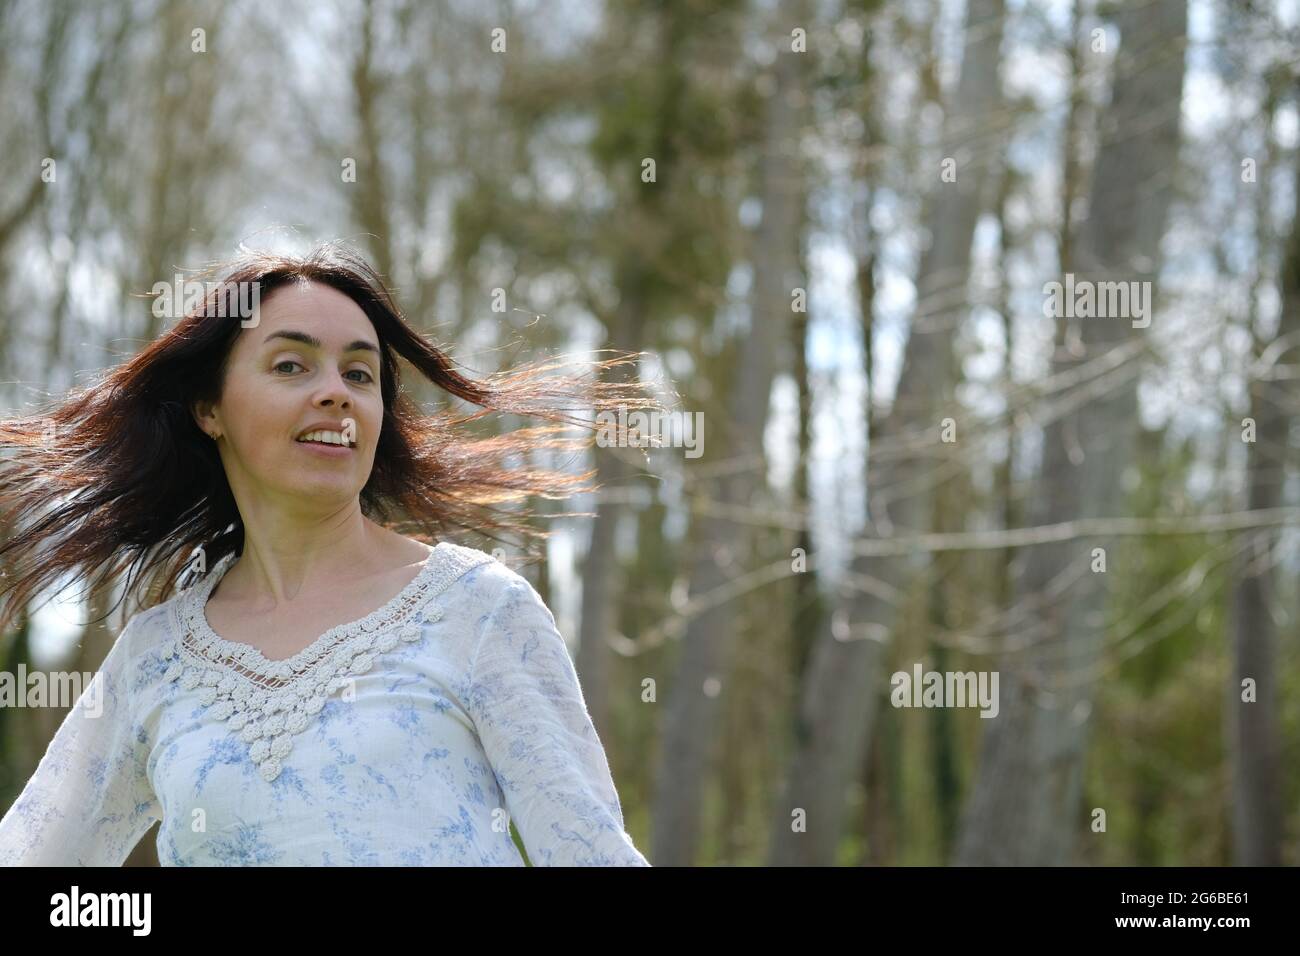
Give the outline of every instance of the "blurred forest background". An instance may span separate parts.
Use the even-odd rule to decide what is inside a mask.
[[[570,646],[636,842],[655,865],[1262,864],[1300,863],[1299,476],[1290,420],[1300,405],[1300,5],[1294,0],[300,0],[227,2],[0,0],[0,414],[19,415],[138,350],[163,329],[145,297],[154,284],[248,246],[302,248],[318,238],[351,240],[389,277],[408,319],[480,374],[561,351],[643,350],[639,374],[675,386],[682,414],[703,416],[703,455],[675,446],[591,450],[603,491],[564,504],[593,517],[553,519],[544,561],[519,564],[552,607]],[[61,594],[0,640],[0,666],[96,669],[123,620],[93,626],[112,596]],[[923,670],[999,672],[999,711],[891,706],[891,674]],[[1066,277],[1150,282],[1152,319],[1051,317],[1046,285]],[[0,808],[20,791],[65,712],[0,708]],[[443,400],[407,370],[406,386],[431,408]],[[152,832],[131,861],[152,861]]]

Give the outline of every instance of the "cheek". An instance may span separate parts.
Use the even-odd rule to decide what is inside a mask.
[[[302,417],[284,402],[284,397],[255,379],[250,379],[231,389],[223,406],[223,414],[234,433],[236,441],[244,453],[251,456],[282,448],[291,439],[295,423]]]
[[[377,441],[383,420],[383,406],[377,398],[372,401],[359,401],[355,404],[351,416],[356,422],[357,428],[363,435],[363,443],[373,446]]]

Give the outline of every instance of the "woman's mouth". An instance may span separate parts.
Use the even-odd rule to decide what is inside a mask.
[[[320,430],[307,433],[297,439],[295,443],[313,453],[327,457],[343,457],[351,454],[355,446],[355,442],[349,439],[344,433],[324,430]]]
[[[299,440],[295,443],[310,453],[330,458],[337,458],[350,456],[355,451],[352,447],[343,445],[314,441]]]

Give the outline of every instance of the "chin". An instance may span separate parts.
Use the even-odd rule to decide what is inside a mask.
[[[352,474],[324,475],[317,473],[299,471],[287,490],[294,494],[315,497],[346,498],[357,495],[364,486],[364,481],[359,485]]]

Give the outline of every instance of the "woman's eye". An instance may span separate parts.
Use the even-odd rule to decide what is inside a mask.
[[[349,375],[355,373],[364,376],[364,378],[355,380],[363,384],[374,381],[371,375],[366,369],[353,369],[348,372]],[[273,369],[278,371],[286,366],[295,367],[293,366],[302,367],[301,363],[291,360],[285,360],[276,364]]]

